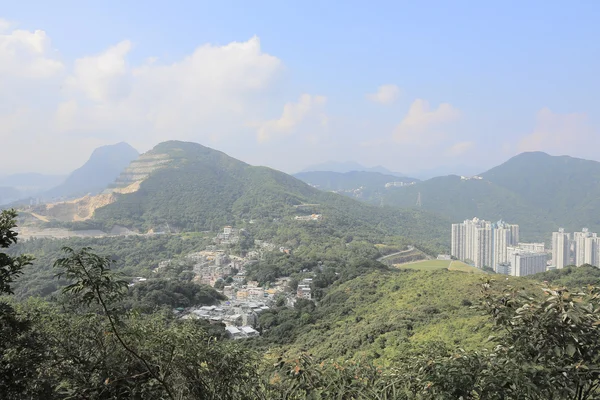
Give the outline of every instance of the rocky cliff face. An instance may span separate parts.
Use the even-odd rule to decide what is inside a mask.
[[[137,159],[131,162],[129,166],[121,173],[114,183],[100,194],[92,196],[88,195],[70,201],[56,202],[38,206],[31,210],[31,214],[40,221],[47,222],[52,220],[56,220],[64,222],[72,222],[89,220],[97,209],[113,203],[117,198],[118,194],[124,194],[136,192],[140,188],[140,184],[153,172],[167,165],[172,159],[166,154],[154,154],[150,152],[142,155]]]

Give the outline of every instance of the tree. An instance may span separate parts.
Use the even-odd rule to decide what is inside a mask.
[[[155,379],[164,389],[169,398],[175,399],[172,389],[165,380],[165,371],[160,371],[134,349],[126,343],[117,328],[118,316],[113,308],[110,308],[111,304],[123,298],[125,294],[124,289],[128,287],[126,281],[118,279],[118,275],[111,271],[110,267],[113,262],[110,257],[95,255],[89,247],[77,251],[65,246],[64,250],[68,256],[55,261],[55,268],[60,270],[56,277],[63,277],[74,282],[63,289],[63,293],[70,293],[79,296],[88,307],[91,303],[96,303],[100,306],[110,325],[111,330],[120,345],[137,360],[142,363],[147,373]]]
[[[543,297],[538,297],[510,288],[500,296],[490,294],[490,281],[483,285],[484,298],[481,306],[491,318],[499,335],[491,338],[492,349],[475,352],[466,352],[459,349],[445,355],[422,359],[413,364],[412,370],[420,372],[413,378],[414,388],[433,398],[492,399],[563,399],[574,400],[595,399],[600,396],[600,304],[600,288],[590,287],[585,291],[572,293],[565,289],[545,289]]]
[[[45,349],[44,343],[31,328],[31,321],[18,315],[10,304],[0,300],[0,392],[4,399],[46,398],[50,390],[50,386],[47,381],[39,376],[37,369],[44,359]],[[24,255],[12,257],[2,251],[0,255],[0,295],[12,294],[11,284],[22,272],[23,267],[31,263],[32,258]],[[17,242],[18,233],[15,231],[17,214],[14,210],[5,210],[0,213],[0,249],[6,249]]]
[[[22,274],[22,268],[31,263],[32,258],[24,255],[12,257],[3,252],[0,252],[0,295],[7,294],[12,294],[11,285],[18,276]],[[0,213],[0,249],[6,249],[12,245],[17,243],[17,238],[18,234],[14,229],[16,225],[17,212],[13,210],[5,210]]]

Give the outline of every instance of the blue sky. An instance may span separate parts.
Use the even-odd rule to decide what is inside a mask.
[[[374,2],[223,2],[22,1],[6,3],[0,9],[0,69],[0,91],[9,94],[0,100],[0,137],[13,148],[12,171],[45,170],[65,173],[81,164],[95,146],[126,140],[143,152],[166,139],[191,140],[222,150],[245,161],[294,172],[317,162],[352,160],[408,173],[441,165],[471,165],[485,169],[522,151],[533,150],[597,159],[600,142],[600,42],[600,3],[593,1],[476,2],[472,1]],[[74,157],[59,156],[61,150],[70,152]]]

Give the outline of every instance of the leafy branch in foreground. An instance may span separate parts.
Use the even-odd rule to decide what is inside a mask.
[[[67,253],[67,257],[58,259],[53,266],[61,270],[56,277],[63,277],[74,282],[64,288],[63,292],[81,296],[82,301],[87,305],[95,302],[100,305],[109,322],[111,329],[117,340],[123,348],[142,363],[149,374],[161,384],[169,397],[175,399],[172,391],[164,378],[155,367],[151,366],[149,362],[124,341],[117,328],[117,317],[114,309],[109,309],[109,304],[114,301],[118,301],[124,297],[127,285],[126,281],[118,279],[118,275],[111,271],[110,267],[113,261],[109,257],[96,255],[87,247],[77,251],[65,246],[62,250]]]
[[[0,252],[0,294],[12,294],[12,290],[10,285],[22,272],[23,267],[31,264],[32,257],[24,255],[15,257],[11,257],[3,252]],[[17,243],[17,238],[18,234],[14,229],[16,226],[17,211],[13,210],[5,210],[0,213],[0,248],[5,249],[12,245]]]

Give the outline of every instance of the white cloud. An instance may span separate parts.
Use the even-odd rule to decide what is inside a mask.
[[[166,63],[148,56],[145,62],[134,65],[128,60],[132,45],[125,40],[95,55],[85,55],[64,65],[51,47],[49,38],[43,30],[33,32],[15,31],[0,36],[0,138],[4,145],[18,150],[3,155],[7,173],[30,170],[60,172],[71,170],[84,162],[95,146],[126,141],[143,152],[163,140],[190,140],[210,145],[218,142],[223,150],[242,147],[247,143],[256,143],[255,129],[248,128],[247,122],[252,119],[262,119],[269,111],[282,106],[275,86],[283,68],[282,62],[276,57],[262,52],[259,38],[222,45],[202,45],[174,62]],[[322,101],[320,97],[313,97],[314,104]],[[66,151],[70,157],[60,156]]]
[[[0,34],[0,85],[4,81],[9,81],[15,78],[31,78],[36,79],[49,78],[63,71],[63,64],[52,53],[50,39],[43,30],[37,30],[33,32],[22,30],[15,30],[9,33]],[[6,28],[9,26],[2,20],[0,24]]]
[[[1,18],[0,18],[0,33],[2,33],[7,31],[14,25],[9,21],[5,19]]]
[[[472,149],[475,145],[475,143],[471,141],[466,141],[464,142],[460,142],[453,145],[449,148],[447,149],[446,154],[452,157],[456,157],[464,155],[466,153]]]
[[[322,108],[326,102],[325,96],[313,96],[309,94],[303,94],[296,103],[287,103],[284,107],[283,112],[280,118],[261,123],[258,129],[258,133],[257,138],[259,142],[264,142],[269,140],[278,135],[284,135],[292,133],[298,126],[311,116],[316,115],[319,120],[321,125],[327,125],[328,121],[327,116],[322,112]],[[317,141],[317,137],[312,134],[309,138],[313,143]]]
[[[443,103],[439,105],[437,109],[430,109],[429,103],[425,100],[421,99],[417,99],[412,104],[406,116],[395,129],[393,137],[395,141],[401,144],[409,144],[418,145],[426,147],[436,144],[439,140],[443,139],[445,135],[444,125],[456,121],[460,116],[460,111],[448,103]]]
[[[74,72],[67,80],[68,87],[76,90],[80,90],[90,99],[98,102],[107,101],[120,98],[127,95],[130,88],[128,78],[132,75],[125,59],[132,46],[130,41],[125,40],[111,47],[101,54],[95,56],[85,57],[75,61]]]
[[[122,42],[99,55],[76,60],[74,73],[68,80],[70,90],[84,94],[84,98],[73,97],[58,109],[56,119],[63,131],[93,131],[103,130],[115,133],[141,148],[169,139],[193,140],[204,142],[215,142],[228,135],[239,134],[247,121],[263,108],[263,92],[271,85],[281,69],[282,63],[278,58],[261,52],[259,39],[254,37],[246,42],[235,42],[222,46],[205,45],[199,47],[191,54],[176,62],[164,64],[152,58],[142,65],[132,68],[125,59],[132,45],[127,41]],[[91,105],[86,99],[95,100]]]
[[[593,130],[589,123],[587,114],[583,113],[557,114],[547,108],[543,108],[536,115],[536,124],[533,132],[520,140],[517,147],[519,152],[528,151],[545,151],[554,154],[564,154],[597,157],[597,149],[600,144],[600,135]]]
[[[384,104],[390,104],[394,102],[398,98],[400,91],[399,87],[393,84],[387,84],[379,87],[377,93],[371,93],[366,95],[367,99],[373,102]]]

